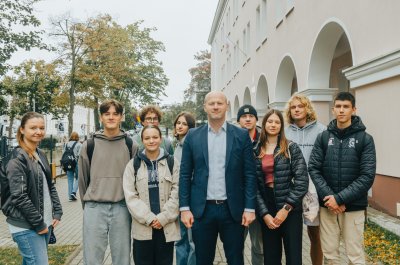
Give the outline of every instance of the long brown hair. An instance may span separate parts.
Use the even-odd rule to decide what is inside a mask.
[[[16,137],[19,145],[24,151],[26,151],[30,158],[33,158],[34,156],[35,151],[28,147],[24,141],[24,136],[21,132],[21,129],[24,129],[26,124],[28,120],[35,118],[39,118],[44,120],[44,116],[36,112],[27,112],[22,117],[20,126],[18,128]]]
[[[267,142],[268,140],[268,136],[265,129],[266,123],[268,119],[271,115],[275,114],[278,116],[281,123],[281,126],[279,134],[278,139],[279,150],[275,157],[279,155],[279,154],[283,154],[286,158],[289,158],[288,147],[288,141],[286,137],[285,138],[284,127],[284,119],[282,114],[281,111],[275,109],[271,109],[271,110],[267,112],[263,118],[262,123],[262,127],[260,136],[260,140],[259,140],[261,148],[263,148]]]
[[[188,129],[194,128],[195,126],[195,119],[193,115],[191,113],[187,112],[183,111],[185,112],[182,112],[177,115],[173,124],[174,128],[173,129],[173,134],[178,140],[178,135],[176,133],[176,125],[178,121],[179,118],[183,116],[185,119],[188,126]]]

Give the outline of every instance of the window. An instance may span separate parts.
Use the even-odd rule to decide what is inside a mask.
[[[248,22],[247,27],[246,33],[247,31],[246,38],[246,43],[247,41],[246,48],[247,48],[246,53],[246,57],[247,57],[251,56],[249,55],[251,47],[251,44],[250,31],[251,33],[250,28],[250,22]]]
[[[259,5],[256,9],[256,41],[258,44],[261,40],[261,16],[260,7]]]
[[[289,12],[294,6],[294,0],[286,0],[286,12]]]
[[[222,50],[224,43],[225,45],[225,33],[224,24],[222,24],[220,31],[221,47]]]
[[[235,23],[237,16],[238,18],[238,0],[233,0],[232,6],[233,8],[233,17]]]
[[[227,30],[229,32],[231,20],[231,17],[230,6],[227,10],[226,16],[226,20]]]
[[[247,36],[246,27],[243,31],[242,35],[243,51],[243,56],[241,56],[243,61],[246,59],[247,55],[246,56],[247,52]]]
[[[232,73],[231,68],[232,68],[231,63],[231,54],[229,54],[227,58],[227,77],[229,81],[231,78]]]
[[[268,36],[267,35],[267,0],[262,0],[261,5],[261,31],[264,37]]]
[[[283,0],[278,0],[274,2],[276,3],[276,5],[275,16],[276,14],[276,18],[275,20],[277,26],[283,19],[284,15],[284,4]]]

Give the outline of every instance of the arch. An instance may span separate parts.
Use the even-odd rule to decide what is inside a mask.
[[[234,104],[234,106],[232,114],[232,118],[231,116],[232,120],[233,120],[233,119],[237,113],[240,107],[239,98],[237,94],[235,97]]]
[[[241,105],[250,104],[251,106],[251,96],[250,91],[248,87],[246,87],[244,94],[243,100],[243,104]]]
[[[226,120],[229,121],[232,119],[232,109],[231,104],[229,99],[228,102],[228,106],[226,116]]]
[[[265,75],[262,74],[259,78],[257,85],[256,96],[256,102],[255,106],[257,110],[259,118],[260,117],[262,117],[266,112],[268,108],[269,100],[268,86],[267,81]]]
[[[335,19],[333,19],[324,23],[316,38],[313,47],[310,60],[308,78],[308,89],[327,89],[331,87],[339,87],[339,90],[344,90],[347,82],[341,72],[344,69],[352,65],[354,60],[351,46],[351,41],[343,23]],[[339,62],[339,59],[344,61],[346,62]]]
[[[298,91],[297,84],[297,79],[295,67],[294,63],[290,55],[285,55],[280,64],[277,77],[275,98],[276,102],[284,102],[288,100],[291,96],[294,93]]]

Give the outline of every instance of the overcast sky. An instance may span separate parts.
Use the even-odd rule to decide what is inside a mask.
[[[73,17],[83,20],[101,13],[108,13],[122,25],[126,25],[138,20],[144,20],[144,26],[149,27],[156,27],[158,30],[151,36],[155,39],[163,42],[166,48],[166,52],[159,57],[163,63],[165,72],[169,80],[169,84],[166,90],[167,97],[162,99],[162,103],[168,103],[181,102],[183,99],[183,91],[188,85],[190,81],[189,68],[195,65],[195,61],[193,57],[199,50],[210,49],[207,41],[218,0],[43,0],[35,5],[36,15],[42,22],[42,26],[48,33],[49,27],[49,16],[55,17],[70,12]],[[27,59],[41,59],[50,60],[56,56],[40,51],[35,50],[28,52],[19,52],[12,58],[11,63],[15,65]]]

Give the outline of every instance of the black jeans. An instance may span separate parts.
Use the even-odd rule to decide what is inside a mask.
[[[263,226],[262,232],[263,236],[264,265],[280,265],[282,257],[282,240],[284,245],[286,260],[286,264],[291,265],[302,265],[302,232],[303,228],[302,213],[301,211],[291,211],[286,219],[279,228],[271,230],[266,226],[265,222],[262,222]],[[273,188],[265,187],[267,198],[267,205],[270,215],[274,218],[278,210],[276,207]]]
[[[134,240],[133,247],[133,256],[135,265],[173,265],[173,258],[174,242],[166,242],[166,241],[163,229],[160,230],[154,229],[153,230],[152,240]]]

